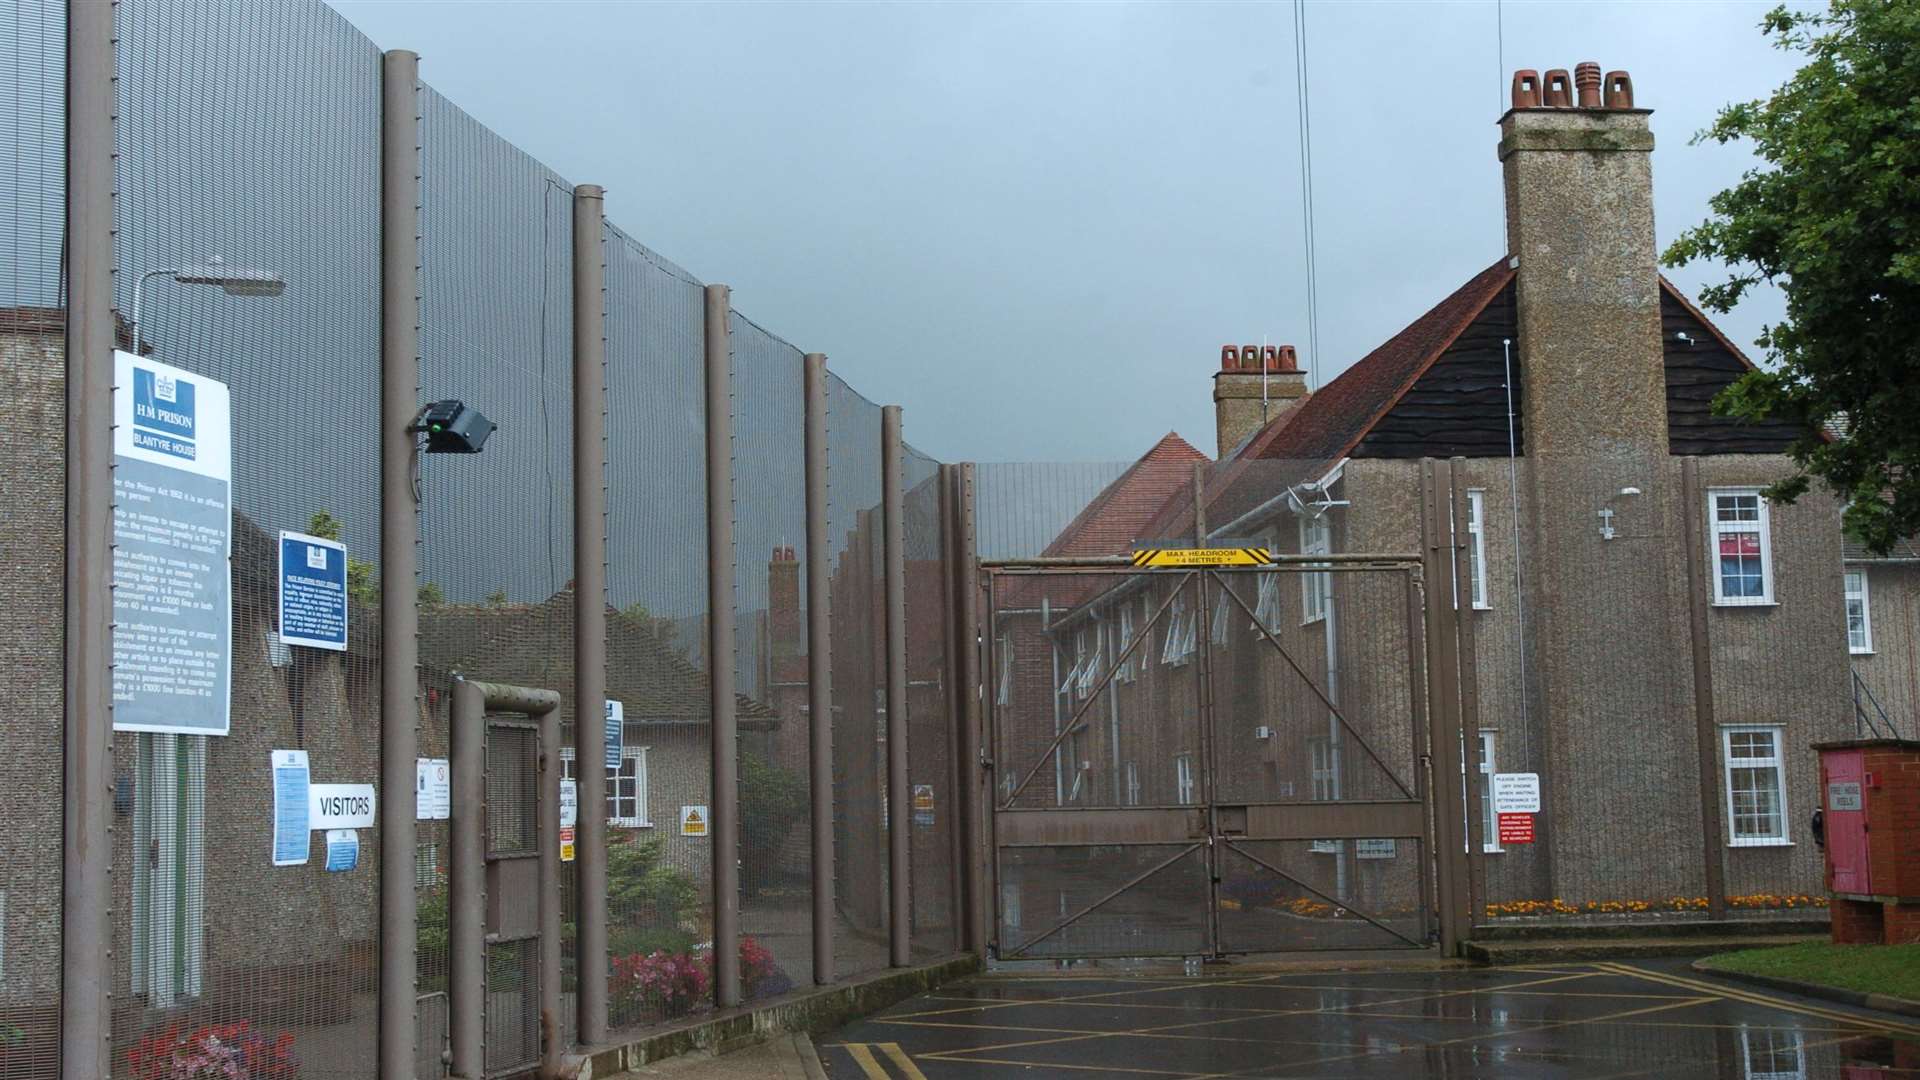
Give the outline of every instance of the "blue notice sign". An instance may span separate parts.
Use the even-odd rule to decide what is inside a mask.
[[[605,722],[605,769],[616,773],[621,766],[623,752],[624,708],[621,702],[609,699],[606,703]]]
[[[357,831],[352,829],[338,829],[325,832],[327,856],[325,867],[326,872],[338,872],[351,871],[357,867],[359,848]]]
[[[310,845],[309,788],[310,776],[308,754],[305,750],[276,750],[272,752],[273,806],[273,866],[305,865],[309,860]]]
[[[346,547],[338,542],[304,534],[284,531],[280,533],[279,568],[279,616],[280,640],[285,644],[340,651],[347,650],[348,608]]]

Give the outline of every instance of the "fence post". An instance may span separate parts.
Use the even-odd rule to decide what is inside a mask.
[[[486,995],[484,791],[486,706],[483,693],[475,684],[457,676],[453,681],[449,705],[450,814],[448,966],[450,1075],[461,1080],[476,1080],[484,1074],[485,999]]]
[[[891,404],[882,409],[882,467],[884,538],[884,590],[886,637],[887,776],[890,958],[893,967],[910,965],[910,930],[912,922],[910,878],[911,805],[908,769],[908,744],[903,470],[902,463],[901,407]]]
[[[951,951],[963,950],[966,937],[965,869],[966,852],[962,789],[972,771],[964,764],[960,718],[963,688],[957,566],[959,549],[955,494],[957,471],[952,465],[942,464],[937,467],[937,484],[942,602],[948,620],[941,634],[946,647],[942,659],[943,706],[946,719],[945,744],[949,768],[945,777],[952,823],[949,832],[947,883],[949,902],[947,915],[952,929]]]
[[[412,482],[417,440],[410,428],[419,404],[418,258],[420,135],[417,95],[418,59],[416,53],[395,49],[384,54],[381,129],[381,385],[380,389],[381,505],[381,779],[383,811],[380,832],[379,1072],[384,1076],[409,1076],[414,1068],[416,1033],[416,765],[419,711],[416,568],[419,513]]]
[[[1437,897],[1441,952],[1445,956],[1457,955],[1465,932],[1471,925],[1466,882],[1467,873],[1460,780],[1462,766],[1461,745],[1462,736],[1457,611],[1453,611],[1450,599],[1457,563],[1457,540],[1451,533],[1454,481],[1451,463],[1427,458],[1422,461],[1422,522],[1427,641],[1430,739]]]
[[[711,722],[711,799],[709,825],[713,901],[715,1002],[721,1009],[739,1005],[741,998],[738,944],[739,909],[737,731],[734,664],[734,587],[730,311],[730,290],[724,284],[705,287],[705,374],[709,632],[708,649]]]
[[[576,956],[578,1041],[587,1047],[605,1041],[607,1022],[607,925],[606,770],[599,765],[605,759],[607,521],[605,422],[606,402],[606,364],[603,232],[604,191],[596,185],[578,185],[573,192],[573,434],[575,622],[574,647],[574,730],[578,813],[576,823],[577,923]]]
[[[1697,457],[1682,458],[1682,489],[1685,542],[1687,546],[1689,620],[1698,763],[1703,865],[1710,918],[1718,920],[1726,917],[1726,896],[1720,811],[1718,737],[1713,690],[1712,660],[1708,626],[1708,599],[1711,588],[1706,557],[1707,548],[1704,493],[1700,486]]]
[[[67,425],[65,552],[63,846],[60,1029],[61,1075],[68,1080],[91,1080],[111,1073],[111,999],[112,745],[111,672],[112,628],[112,355],[116,338],[113,291],[114,4],[67,0],[66,164],[67,306],[64,331]]]
[[[1462,812],[1465,873],[1462,892],[1466,902],[1466,927],[1470,928],[1486,902],[1484,822],[1470,795],[1492,780],[1480,773],[1481,747],[1477,674],[1476,627],[1472,605],[1469,523],[1469,496],[1465,479],[1466,458],[1454,456],[1449,463],[1455,480],[1450,497],[1453,547],[1453,580],[1458,583],[1454,613],[1459,678],[1461,774],[1464,779]]]
[[[833,730],[831,676],[831,589],[829,561],[829,514],[826,356],[812,352],[803,359],[804,417],[804,447],[807,565],[807,632],[809,699],[809,793],[811,836],[813,971],[816,986],[834,981],[834,897]]]
[[[965,855],[962,865],[964,906],[962,911],[966,951],[984,958],[990,937],[987,920],[992,907],[982,892],[992,884],[986,868],[991,854],[986,847],[981,795],[982,765],[981,741],[980,614],[974,491],[974,465],[961,462],[955,476],[957,605],[959,609],[960,701],[960,786],[956,794]]]

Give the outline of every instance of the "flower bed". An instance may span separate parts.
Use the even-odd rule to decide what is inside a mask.
[[[1486,917],[1569,916],[1658,914],[1705,912],[1710,906],[1707,897],[1675,897],[1654,900],[1614,900],[1568,903],[1559,898],[1544,900],[1519,900],[1485,904]],[[1751,911],[1777,911],[1811,909],[1824,909],[1829,905],[1827,897],[1798,894],[1756,893],[1726,897],[1727,908]]]
[[[127,1052],[129,1071],[134,1080],[296,1080],[300,1071],[292,1050],[293,1035],[285,1031],[273,1036],[254,1031],[249,1020],[235,1023],[208,1025],[183,1033],[178,1025],[146,1033]]]

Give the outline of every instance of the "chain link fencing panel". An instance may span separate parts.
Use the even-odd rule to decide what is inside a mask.
[[[359,829],[357,864],[333,854],[301,813],[276,861],[276,764],[282,751],[305,751],[311,783],[378,784],[378,763],[378,209],[379,51],[332,10],[318,5],[267,6],[236,21],[225,4],[151,1],[118,5],[117,308],[139,320],[126,339],[148,361],[132,364],[133,395],[153,394],[156,423],[193,436],[198,448],[170,451],[219,473],[219,382],[231,393],[231,480],[175,481],[214,510],[201,539],[153,551],[168,495],[147,462],[121,456],[117,463],[116,701],[173,681],[204,681],[206,702],[228,694],[217,672],[194,673],[193,646],[165,643],[170,627],[198,612],[219,624],[217,579],[230,568],[230,727],[226,735],[118,732],[114,739],[117,827],[114,859],[115,1075],[148,1076],[182,1056],[239,1057],[249,1069],[298,1068],[303,1076],[365,1077],[374,1071],[379,832]],[[283,559],[323,550],[284,532],[339,541],[347,582],[343,650],[284,643],[278,611]],[[152,575],[191,581],[180,550],[204,554],[208,585],[161,599]],[[251,295],[270,279],[284,282],[284,295]],[[290,803],[307,797],[296,785],[280,791]]]
[[[886,967],[889,958],[888,861],[885,718],[885,625],[881,461],[881,409],[831,373],[828,379],[829,538],[834,547],[831,559],[831,627],[835,842],[835,958],[838,977],[849,977]]]
[[[957,904],[962,853],[958,847],[955,751],[957,747],[956,689],[947,671],[953,613],[947,529],[949,513],[937,461],[907,445],[902,454],[906,604],[906,631],[910,837],[911,955],[921,959],[949,955],[960,949]]]
[[[13,569],[0,593],[0,661],[10,673],[8,753],[0,757],[0,784],[18,795],[23,811],[0,841],[0,1030],[11,1034],[0,1049],[0,1076],[10,1080],[51,1075],[57,1067],[62,869],[61,835],[63,710],[63,621],[55,616],[64,597],[65,358],[62,268],[65,186],[64,145],[65,14],[56,0],[21,0],[0,14],[0,140],[12,150],[0,168],[0,197],[8,208],[0,234],[0,390],[12,404],[8,436],[0,439],[0,498],[9,509],[0,519],[0,545]]]
[[[702,944],[712,940],[711,830],[687,820],[689,812],[711,816],[711,732],[705,431],[704,290],[702,283],[618,230],[609,226],[606,253],[608,397],[608,698],[621,704],[622,755],[608,777],[608,877],[609,1021],[615,1035],[712,1007],[710,969]]]
[[[734,608],[740,810],[740,967],[743,999],[767,997],[813,983],[808,728],[809,681],[804,612],[806,549],[803,354],[736,311],[731,317],[732,407],[734,462]]]

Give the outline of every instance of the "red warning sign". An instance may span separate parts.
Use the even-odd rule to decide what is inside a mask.
[[[1529,813],[1499,813],[1497,822],[1498,842],[1503,846],[1509,844],[1527,844],[1535,842],[1534,815]]]

